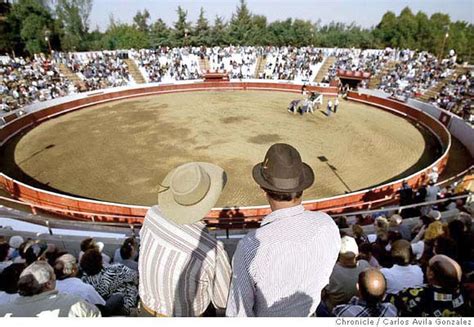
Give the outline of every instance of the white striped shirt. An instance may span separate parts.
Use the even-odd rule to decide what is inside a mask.
[[[338,228],[331,217],[324,213],[318,212],[305,211],[301,204],[290,208],[277,210],[265,217],[259,229],[249,232],[239,243],[233,259],[233,275],[226,313],[227,316],[309,316],[314,313],[320,301],[321,291],[327,283],[337,259],[341,242]]]
[[[140,278],[139,289],[140,297],[145,306],[161,315],[168,316],[199,316],[205,311],[211,301],[216,308],[225,308],[231,276],[231,270],[228,257],[222,244],[206,232],[204,224],[200,222],[188,225],[182,225],[176,224],[164,218],[158,206],[153,206],[146,214],[145,220],[140,232],[141,242],[141,247],[139,259],[139,274]]]

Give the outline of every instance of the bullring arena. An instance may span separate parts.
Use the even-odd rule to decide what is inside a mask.
[[[404,178],[414,185],[423,180],[433,166],[444,169],[453,146],[449,132],[439,121],[420,111],[398,101],[351,93],[348,101],[342,100],[338,112],[328,117],[324,114],[326,102],[335,96],[335,88],[312,87],[325,95],[324,104],[312,114],[296,115],[286,112],[287,105],[292,99],[301,98],[301,85],[279,83],[199,82],[186,84],[152,86],[93,92],[46,106],[14,121],[2,129],[2,180],[5,188],[15,197],[44,209],[80,218],[93,216],[98,220],[140,222],[148,206],[156,204],[158,184],[169,170],[184,162],[195,161],[213,162],[225,168],[229,176],[226,188],[217,205],[221,208],[238,206],[244,216],[257,219],[268,212],[263,195],[251,178],[251,167],[260,160],[270,145],[277,142],[293,144],[316,172],[316,182],[305,194],[308,209],[332,209],[340,213],[347,207],[363,209],[368,204],[389,203]],[[222,216],[222,209],[218,208],[209,214],[209,219]],[[467,151],[461,148],[455,155],[468,156]],[[472,161],[469,156],[464,163]]]

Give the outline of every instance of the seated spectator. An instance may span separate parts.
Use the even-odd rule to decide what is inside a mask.
[[[391,293],[393,294],[397,293],[405,288],[419,286],[423,284],[423,274],[422,270],[419,266],[410,264],[412,259],[412,253],[410,243],[405,240],[398,240],[393,243],[390,251],[394,265],[390,268],[382,268],[381,271],[385,277],[387,284],[387,293]]]
[[[348,223],[347,222],[347,218],[345,216],[342,216],[335,218],[335,222],[339,229],[344,229],[349,227]]]
[[[14,261],[20,255],[19,253],[19,249],[20,245],[24,243],[24,241],[23,237],[17,235],[10,237],[9,244],[10,248],[8,256],[10,260]]]
[[[463,266],[468,262],[474,261],[473,250],[473,246],[474,240],[473,240],[471,231],[467,229],[465,225],[462,220],[457,219],[452,221],[448,225],[448,233],[450,238],[456,241],[458,250],[458,257],[459,263]]]
[[[18,288],[20,296],[11,303],[6,305],[0,306],[0,316],[5,317],[96,317],[101,316],[100,312],[95,306],[90,304],[75,296],[59,293],[55,288],[55,275],[52,267],[46,261],[37,261],[26,268],[21,274],[18,283]]]
[[[380,229],[375,233],[376,239],[372,244],[371,242],[372,249],[372,253],[380,265],[384,267],[388,267],[392,265],[391,256],[389,252],[389,246],[390,248],[389,239],[389,235],[387,231]],[[369,240],[370,242],[370,237]]]
[[[379,263],[376,258],[372,255],[372,244],[370,243],[363,243],[359,245],[359,254],[357,259],[359,260],[363,260],[367,261],[370,265],[372,267],[379,268],[381,267]]]
[[[359,214],[359,215],[356,216],[356,224],[362,226],[370,225],[374,223],[374,221],[371,215],[368,215],[364,216]]]
[[[78,261],[80,262],[83,254],[88,250],[91,249],[95,249],[99,252],[101,253],[103,260],[103,265],[106,266],[110,264],[111,260],[111,259],[107,254],[103,253],[103,251],[104,243],[100,242],[96,242],[93,238],[86,238],[81,242],[80,246],[81,250],[78,257]]]
[[[445,255],[458,262],[459,263],[458,253],[457,242],[452,239],[446,236],[441,236],[436,239],[434,244],[433,253],[434,255],[441,254]]]
[[[19,250],[19,256],[13,261],[16,263],[24,263],[28,266],[40,258],[40,257],[44,258],[48,248],[46,243],[42,241],[36,241],[29,239],[20,245]]]
[[[390,301],[395,304],[399,311],[401,316],[408,317],[453,317],[470,316],[472,313],[472,309],[469,304],[466,297],[461,289],[461,282],[462,270],[458,263],[446,256],[442,255],[437,255],[430,259],[426,275],[428,285],[420,287],[406,289],[391,297]]]
[[[409,241],[412,239],[411,235],[411,231],[409,227],[405,224],[403,223],[403,219],[401,215],[395,214],[390,217],[389,227],[390,225],[389,231],[395,231],[401,234],[402,239]]]
[[[0,273],[7,267],[12,264],[12,260],[8,260],[8,255],[10,248],[9,244],[4,242],[0,243]]]
[[[80,262],[80,266],[83,271],[82,281],[93,286],[100,295],[107,301],[113,294],[118,293],[123,296],[123,314],[127,315],[130,314],[130,309],[137,306],[138,296],[138,272],[131,269],[121,264],[115,264],[104,267],[101,254],[98,250],[93,248],[86,251],[82,257]]]
[[[10,265],[6,268],[3,271],[0,275],[0,306],[8,304],[14,301],[18,297],[19,297],[17,284],[21,273],[26,267],[23,263],[15,263]]]
[[[435,240],[439,237],[444,235],[444,231],[443,224],[439,221],[435,221],[430,223],[426,229],[423,225],[416,237],[412,240],[411,244],[412,250],[417,260],[421,260],[423,256],[427,264],[427,262],[432,255],[432,250]]]
[[[355,239],[349,236],[344,236],[341,240],[341,247],[338,260],[330,277],[329,284],[322,290],[322,301],[330,313],[336,305],[348,303],[351,298],[357,294],[356,284],[358,279],[359,273],[371,266],[364,260],[357,261],[356,259],[359,253],[358,247]]]
[[[356,224],[352,226],[352,234],[356,242],[359,246],[364,243],[368,243],[368,239],[364,232],[364,231],[360,225]]]
[[[138,257],[138,246],[134,238],[126,238],[122,246],[115,251],[114,258],[114,263],[120,263],[134,270],[138,271],[138,262],[136,261]]]
[[[374,243],[379,235],[382,235],[378,232],[383,232],[388,233],[389,229],[389,222],[386,217],[382,216],[378,216],[374,221],[374,228],[375,232],[374,234],[370,234],[366,237],[368,237],[369,242]]]
[[[81,279],[77,278],[78,272],[78,266],[75,257],[70,254],[64,254],[56,260],[54,267],[57,281],[56,282],[56,289],[61,293],[75,295],[92,304],[97,305],[106,305],[104,300],[91,285],[84,283]]]
[[[397,310],[395,306],[388,302],[382,302],[385,296],[386,284],[383,274],[378,269],[370,268],[363,271],[359,274],[358,281],[356,285],[358,292],[358,296],[353,297],[348,304],[339,305],[334,308],[333,314],[338,317],[397,317]]]

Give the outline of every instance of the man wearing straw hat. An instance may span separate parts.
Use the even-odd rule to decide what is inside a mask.
[[[211,304],[216,308],[225,308],[230,282],[231,270],[228,257],[221,242],[209,235],[202,220],[216,203],[226,183],[226,174],[222,168],[208,163],[194,162],[182,165],[169,172],[160,185],[158,197],[158,205],[149,208],[140,232],[141,242],[141,250],[139,260],[139,275],[140,315],[162,317],[178,316],[182,317],[202,315]]]
[[[269,149],[263,162],[253,167],[253,178],[265,193],[272,212],[262,220],[261,227],[248,233],[239,243],[233,258],[233,275],[226,313],[227,316],[287,316],[292,317],[313,315],[320,301],[321,291],[327,283],[337,259],[341,243],[338,229],[332,218],[325,213],[306,211],[302,204],[302,192],[314,183],[314,174],[311,168],[303,162],[297,150],[288,144],[274,144]]]

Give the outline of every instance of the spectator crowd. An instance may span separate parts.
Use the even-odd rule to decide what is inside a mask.
[[[206,71],[226,72],[231,79],[244,79],[287,80],[302,83],[314,82],[320,69],[329,58],[335,58],[320,82],[325,83],[337,82],[338,70],[369,73],[381,80],[374,87],[397,98],[418,98],[444,80],[451,79],[431,100],[431,102],[468,120],[472,120],[472,103],[473,89],[471,72],[452,76],[455,69],[456,55],[452,49],[447,59],[439,60],[429,52],[404,49],[350,49],[303,47],[283,47],[229,46],[225,47],[192,47],[151,49],[73,53],[53,53],[50,60],[43,54],[29,58],[0,56],[0,78],[1,110],[6,111],[17,109],[29,104],[53,99],[77,92],[89,91],[113,87],[132,85],[136,83],[125,60],[129,58],[134,61],[146,82],[173,83],[179,81],[202,79]],[[58,68],[63,64],[79,79],[63,75]],[[362,79],[358,86],[364,88],[369,87],[369,79]]]
[[[2,111],[11,111],[36,102],[49,100],[64,96],[69,94],[75,92],[75,86],[68,80],[61,75],[57,66],[43,55],[37,55],[33,58],[24,58],[20,57],[12,58],[9,56],[0,57],[0,93],[1,99],[0,103]]]

